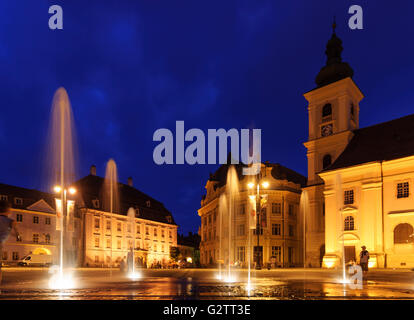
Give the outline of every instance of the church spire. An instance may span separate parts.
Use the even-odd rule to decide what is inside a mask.
[[[315,81],[318,87],[321,87],[348,77],[352,78],[353,74],[353,70],[346,62],[342,62],[341,52],[343,51],[342,43],[341,39],[337,37],[336,32],[336,20],[334,16],[334,20],[332,26],[332,35],[326,46],[325,54],[327,55],[326,65],[321,69],[316,78]]]

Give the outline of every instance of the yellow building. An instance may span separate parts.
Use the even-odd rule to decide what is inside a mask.
[[[96,175],[96,168],[92,165],[91,174],[75,183],[79,191],[78,204],[83,223],[82,241],[82,258],[81,265],[102,267],[117,266],[122,259],[126,259],[130,250],[134,249],[135,264],[149,267],[154,263],[165,265],[170,262],[170,247],[177,246],[177,226],[174,221],[172,214],[165,208],[163,204],[133,187],[131,178],[128,179],[128,184],[118,183],[119,197],[119,208],[111,214],[102,200],[104,179]],[[136,216],[131,219],[126,214],[131,207]]]
[[[412,192],[414,181],[414,115],[365,128],[359,129],[359,104],[364,96],[352,79],[353,72],[349,65],[341,61],[342,42],[334,33],[326,46],[327,63],[316,77],[317,88],[304,95],[308,102],[309,126],[309,138],[306,143],[308,162],[308,185],[304,189],[308,193],[309,211],[306,221],[306,263],[311,266],[319,266],[323,256],[323,267],[336,267],[344,261],[357,260],[362,245],[366,245],[371,257],[369,267],[414,267],[414,196]]]
[[[220,262],[238,264],[246,266],[248,261],[249,239],[250,234],[251,261],[253,266],[255,253],[259,252],[261,264],[274,262],[278,266],[303,266],[303,221],[300,215],[299,206],[302,186],[306,185],[306,178],[294,171],[280,165],[267,163],[261,165],[261,177],[269,184],[267,188],[260,191],[260,195],[267,195],[267,204],[261,213],[261,227],[259,233],[259,246],[257,243],[256,224],[251,224],[249,217],[251,209],[249,202],[249,196],[255,192],[248,188],[248,182],[252,181],[253,177],[241,175],[242,165],[236,165],[236,169],[239,179],[239,189],[235,197],[234,214],[231,219],[230,240],[231,244],[229,251],[228,238],[229,230],[228,225],[220,222],[221,205],[220,196],[226,192],[227,176],[229,165],[222,165],[215,173],[211,175],[206,184],[206,194],[202,199],[198,214],[201,218],[201,227],[199,232],[201,236],[200,251],[200,261],[203,266],[216,265]],[[219,226],[224,226],[221,234]],[[223,215],[227,215],[227,209],[225,209]],[[220,258],[220,246],[222,246],[222,250]]]

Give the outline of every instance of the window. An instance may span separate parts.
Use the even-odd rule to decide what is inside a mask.
[[[7,201],[8,201],[8,196],[6,195],[0,195],[0,200]]]
[[[245,204],[241,204],[239,208],[239,215],[245,215],[246,211],[246,206]]]
[[[106,230],[111,230],[111,222],[112,221],[108,220],[106,222]]]
[[[16,198],[18,197],[14,198],[14,203],[17,205],[23,205],[23,199],[21,198]]]
[[[117,240],[117,248],[120,249],[121,249],[121,244],[122,246],[121,240]]]
[[[100,244],[100,240],[99,237],[95,237],[95,247],[98,248],[99,248]]]
[[[106,248],[111,248],[111,239],[107,239],[106,242]]]
[[[213,218],[213,222],[216,222],[217,215],[216,211],[214,211]]]
[[[243,224],[241,224],[237,226],[237,236],[244,236],[245,234],[245,225]]]
[[[172,238],[172,233],[173,232],[169,231],[169,238]]]
[[[210,214],[208,217],[208,224],[211,224],[212,219],[210,218],[212,218]]]
[[[34,224],[38,224],[39,222],[39,217],[37,216],[33,216],[33,222]]]
[[[12,259],[15,260],[19,260],[19,253],[17,252],[13,252],[12,255]]]
[[[344,230],[347,231],[354,230],[355,226],[354,222],[354,218],[351,216],[347,216],[346,218],[345,216],[344,225]]]
[[[141,231],[141,227],[140,224],[137,224],[136,227],[136,233],[138,234],[142,233],[139,231]]]
[[[281,260],[281,246],[272,246],[272,257],[275,257],[278,262],[282,261]]]
[[[50,217],[46,217],[45,219],[45,223],[46,225],[50,225],[51,223],[51,218]]]
[[[263,228],[260,228],[259,233],[261,235],[263,235]],[[256,235],[257,235],[257,229],[253,229],[253,234]]]
[[[100,203],[98,199],[94,199],[93,201],[92,199],[92,204],[94,208],[99,208],[100,207]]]
[[[164,238],[165,238],[165,232],[163,229],[161,232],[161,237]]]
[[[332,114],[332,105],[329,103],[328,103],[324,105],[322,111],[322,117],[325,118],[330,117]]]
[[[95,263],[99,263],[99,256],[95,256]]]
[[[412,226],[410,224],[406,223],[402,223],[402,224],[397,225],[394,230],[394,242],[395,244],[414,243],[414,230]]]
[[[281,224],[272,224],[272,235],[281,235]]]
[[[168,223],[172,223],[172,217],[171,216],[167,216],[167,219]]]
[[[38,243],[39,241],[39,234],[33,234],[33,243]]]
[[[289,225],[288,230],[290,238],[291,237],[295,236],[294,235],[294,226],[293,225]]]
[[[146,235],[149,235],[149,227],[146,227]]]
[[[3,251],[2,254],[2,259],[3,261],[7,261],[8,259],[8,252],[7,251]]]
[[[409,197],[409,182],[402,182],[397,184],[397,198],[405,198]]]
[[[354,190],[345,190],[344,193],[344,204],[346,205],[355,203],[354,202]]]
[[[151,207],[151,201],[149,200],[146,201],[146,206],[149,207]]]
[[[119,222],[117,224],[117,231],[121,232],[122,230],[122,224],[123,223]]]
[[[323,169],[325,169],[331,165],[332,161],[331,155],[328,154],[324,156],[323,159]]]
[[[157,228],[154,228],[154,237],[157,237]]]
[[[23,220],[23,215],[21,214],[16,214],[16,221],[18,222],[22,222]]]
[[[293,204],[289,204],[288,209],[288,215],[290,216],[294,216],[295,214],[294,206]]]
[[[241,262],[245,262],[245,247],[243,246],[239,247],[237,247],[237,260]]]
[[[46,234],[45,237],[45,242],[46,244],[50,244],[50,239],[51,239],[49,234]]]
[[[281,203],[272,203],[272,214],[279,215],[281,214]]]
[[[99,218],[95,218],[94,222],[95,220],[95,228],[98,229],[100,228],[100,219]]]

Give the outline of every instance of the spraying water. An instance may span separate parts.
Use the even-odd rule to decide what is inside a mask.
[[[227,274],[228,281],[232,281],[233,279],[231,272],[231,262],[235,260],[234,248],[233,241],[232,236],[233,238],[233,225],[236,197],[238,193],[238,183],[239,185],[238,176],[235,168],[233,165],[228,168],[227,174],[226,189],[228,204],[228,253],[229,251],[228,258],[228,276]]]
[[[113,240],[112,232],[113,228],[113,213],[119,212],[120,204],[119,199],[118,176],[116,162],[111,158],[107,163],[104,182],[103,187],[103,204],[106,211],[110,213],[110,235],[111,239],[110,254],[110,274],[112,277],[113,252],[112,254]]]
[[[337,190],[336,197],[336,201],[338,218],[337,220],[339,224],[337,227],[337,230],[340,230],[338,237],[338,240],[341,236],[342,240],[342,282],[345,283],[347,282],[346,275],[345,257],[344,234],[344,220],[342,214],[343,203],[344,203],[343,197],[342,182],[341,175],[337,173],[335,184],[335,190]]]
[[[61,87],[55,93],[53,98],[52,107],[50,138],[50,149],[51,161],[50,165],[52,176],[52,180],[55,192],[60,196],[60,199],[56,199],[56,230],[60,232],[59,265],[58,274],[51,278],[51,282],[54,288],[66,288],[72,285],[69,273],[64,274],[64,269],[68,267],[73,263],[65,254],[70,245],[71,232],[73,232],[73,201],[67,201],[68,193],[74,193],[75,189],[71,187],[75,179],[74,148],[74,136],[73,117],[70,102],[66,90]]]
[[[305,269],[306,267],[306,217],[308,216],[309,208],[308,190],[303,190],[301,194],[300,201],[300,210],[302,218],[303,230],[303,237],[302,235],[303,241],[303,263]]]
[[[227,212],[227,198],[225,194],[224,193],[220,195],[219,200],[219,205],[218,209],[219,215],[219,221],[220,225],[219,232],[219,272],[218,279],[221,280],[222,278],[222,263],[224,266],[224,259],[223,250],[224,240],[223,238],[225,233],[223,229],[224,227],[224,218]]]
[[[128,276],[130,276],[128,277],[134,280],[140,278],[140,274],[136,272],[135,267],[135,242],[133,239],[132,243],[133,243],[131,248],[128,249],[132,251],[132,272],[131,270]],[[136,213],[134,208],[130,207],[127,213],[128,219],[128,221],[132,227],[132,231],[135,236],[136,231],[135,230],[135,213]]]

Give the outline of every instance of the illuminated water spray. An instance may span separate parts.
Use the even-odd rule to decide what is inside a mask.
[[[128,277],[133,280],[139,279],[142,275],[136,271],[135,266],[135,240],[132,240],[132,247],[128,249],[132,251],[132,270],[129,271]],[[133,227],[131,228],[135,239],[135,232],[136,234],[135,227],[136,225],[135,220],[135,216],[136,212],[134,208],[130,207],[127,214],[128,218],[128,223]]]
[[[73,211],[73,200],[68,200],[68,195],[76,192],[72,185],[75,178],[74,151],[74,138],[73,117],[70,102],[66,90],[61,87],[55,93],[52,104],[51,126],[50,135],[49,152],[51,161],[50,166],[54,190],[61,199],[56,199],[56,230],[60,233],[59,256],[59,267],[58,272],[55,272],[50,281],[51,288],[62,289],[72,287],[73,285],[71,274],[68,270],[72,265],[73,261],[65,254],[70,245],[70,239],[74,230]]]
[[[118,179],[117,166],[114,160],[112,158],[107,162],[105,176],[103,187],[103,196],[102,194],[104,209],[110,213],[110,236],[111,240],[110,251],[110,276],[112,276],[113,254],[112,248],[113,246],[113,232],[112,234],[113,226],[113,213],[119,212],[119,200]]]

